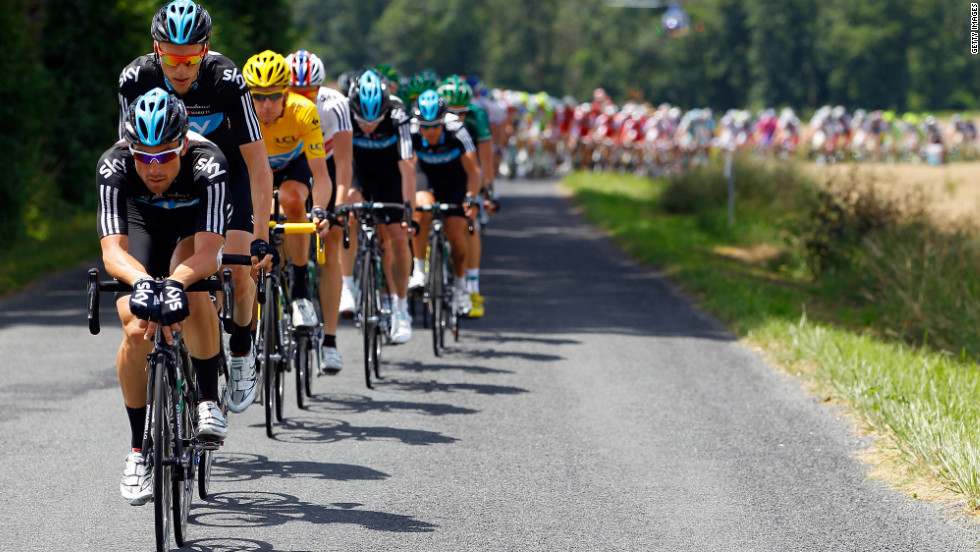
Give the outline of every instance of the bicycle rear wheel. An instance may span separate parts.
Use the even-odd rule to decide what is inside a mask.
[[[371,373],[374,366],[374,358],[378,342],[379,306],[376,301],[377,295],[377,275],[370,254],[359,256],[360,273],[361,277],[360,300],[360,307],[364,355],[364,366],[365,380],[367,388],[373,388]]]
[[[156,548],[158,552],[165,552],[169,550],[170,527],[174,486],[171,482],[172,467],[168,462],[172,456],[173,447],[171,422],[172,408],[169,387],[166,383],[166,365],[164,356],[160,354],[156,358],[154,366],[154,382],[151,424],[152,444],[154,516]]]
[[[277,319],[279,298],[276,293],[277,288],[273,283],[272,278],[266,277],[266,285],[265,302],[262,306],[261,331],[263,345],[262,349],[261,360],[263,375],[263,397],[266,431],[268,437],[273,437],[274,412],[274,405],[277,393],[275,387],[278,370],[276,364],[273,360],[277,347],[278,334],[277,327]]]
[[[430,242],[428,262],[429,266],[429,282],[428,307],[432,324],[433,348],[435,356],[440,356],[444,345],[444,326],[443,322],[444,306],[443,298],[444,290],[444,267],[442,259],[442,247],[434,236]]]
[[[296,338],[296,354],[294,363],[296,374],[296,390],[297,404],[298,408],[303,409],[309,383],[308,373],[312,367],[311,348],[311,339],[307,332],[299,332]]]
[[[183,446],[174,448],[181,452],[180,462],[174,466],[173,495],[173,509],[175,540],[178,547],[182,547],[186,539],[189,513],[193,498],[194,480],[197,471],[195,463],[199,450],[192,443],[195,439],[197,395],[195,391],[196,385],[192,379],[181,382],[181,388],[178,395],[181,399],[179,404],[180,428],[181,435],[178,437]],[[183,355],[184,363],[187,375],[191,372],[188,355]]]

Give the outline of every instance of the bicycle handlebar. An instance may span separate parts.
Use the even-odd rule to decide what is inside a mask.
[[[101,292],[132,292],[132,285],[114,279],[99,281],[99,269],[91,268],[88,272],[87,292],[88,296],[88,307],[87,312],[90,334],[95,335],[99,334],[101,329],[99,316]],[[225,268],[219,273],[193,283],[186,287],[185,292],[213,292],[222,291],[224,295],[222,306],[222,321],[227,329],[233,318],[233,308],[234,286],[230,268]],[[251,265],[250,256],[242,255],[225,254],[221,260],[223,265]]]
[[[287,235],[312,234],[316,234],[317,246],[317,263],[321,265],[326,264],[326,256],[322,239],[317,231],[317,224],[312,222],[302,223],[283,223],[270,220],[269,225],[270,231]]]

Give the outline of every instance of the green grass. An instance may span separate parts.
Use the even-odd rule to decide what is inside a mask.
[[[77,265],[86,260],[97,258],[101,252],[96,228],[95,213],[85,215],[74,215],[56,221],[51,220],[48,227],[16,241],[0,252],[0,297],[4,297],[43,276],[52,272]],[[79,282],[80,290],[84,286],[84,282]]]
[[[780,365],[814,383],[820,392],[848,406],[869,429],[882,436],[878,443],[896,450],[904,473],[957,493],[975,509],[980,501],[980,374],[976,360],[980,355],[980,280],[974,275],[980,263],[980,237],[935,229],[891,203],[864,199],[849,207],[841,199],[859,197],[859,187],[851,187],[833,198],[824,194],[791,165],[774,166],[742,161],[736,167],[736,225],[728,226],[720,168],[709,169],[670,181],[619,175],[575,173],[562,182],[575,195],[590,222],[604,228],[636,259],[659,267],[704,308],[724,321],[737,335],[763,347]],[[843,206],[843,215],[830,207]]]

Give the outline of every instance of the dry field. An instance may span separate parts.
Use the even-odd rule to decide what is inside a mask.
[[[922,191],[930,205],[928,209],[939,224],[966,220],[969,226],[980,232],[980,161],[933,166],[925,164],[905,163],[898,164],[850,163],[830,165],[818,165],[807,162],[807,169],[819,182],[856,177],[858,181],[874,181],[877,189],[884,191],[891,189],[900,194],[917,189]]]

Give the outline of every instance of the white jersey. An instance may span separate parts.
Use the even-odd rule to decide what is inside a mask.
[[[337,132],[352,131],[352,126],[347,97],[340,92],[332,88],[321,86],[316,97],[316,104],[319,114],[324,143],[324,147],[328,160],[333,154],[333,137]]]

